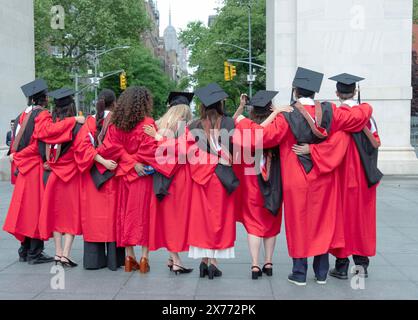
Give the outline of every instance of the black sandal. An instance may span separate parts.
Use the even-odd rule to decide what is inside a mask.
[[[55,254],[54,259],[55,265],[59,265],[57,264],[61,263],[61,258],[63,257],[56,255]]]
[[[78,265],[78,264],[71,260],[67,257],[63,256],[62,258],[61,256],[61,264],[65,267],[71,267],[69,268],[77,267]],[[68,261],[62,261],[62,259],[66,259]]]
[[[263,274],[261,269],[259,269],[261,268],[257,266],[253,266],[251,267],[252,273],[252,278],[253,280],[257,280],[258,278],[262,276],[262,274]],[[257,269],[257,271],[254,271],[254,269]]]
[[[177,273],[184,274],[190,273],[194,270],[190,268],[185,268],[185,267],[174,264],[173,263],[173,268],[171,269],[173,273],[174,272],[177,276],[179,274]],[[176,270],[175,269],[174,271],[174,267],[180,268]]]
[[[174,259],[170,258],[168,260],[167,266],[170,270],[171,272],[173,268],[173,263],[174,265],[173,260]]]
[[[272,269],[273,264],[271,263],[267,263],[263,266],[262,270],[264,274],[265,273],[266,275],[271,277],[273,274],[273,267]],[[266,266],[271,266],[271,268],[266,268]]]

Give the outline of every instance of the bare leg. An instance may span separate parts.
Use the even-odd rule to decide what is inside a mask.
[[[134,258],[136,260],[134,249],[134,247],[132,246],[128,246],[130,247],[126,247],[126,256],[128,256]]]
[[[250,234],[248,234],[248,243],[251,256],[252,260],[252,266],[259,266],[259,257],[261,242],[261,238],[258,237]]]
[[[267,238],[264,239],[265,260],[265,264],[271,264],[275,247],[276,241],[276,235],[275,237]],[[267,265],[266,268],[272,268],[272,266],[271,265]]]
[[[217,267],[218,266],[218,262],[217,259],[213,258],[207,260],[210,260],[208,261],[211,265],[212,264]]]
[[[63,253],[62,253],[64,257],[70,258],[70,255],[72,246],[75,236],[73,235],[68,234],[64,234],[64,246]]]
[[[149,251],[148,247],[144,246],[142,246],[142,258],[147,258],[148,260],[149,256]]]
[[[63,253],[62,240],[62,234],[58,232],[53,232],[55,247],[55,252],[56,256],[61,257],[62,257]]]
[[[204,264],[209,264],[209,258],[202,258],[201,262],[206,263]]]

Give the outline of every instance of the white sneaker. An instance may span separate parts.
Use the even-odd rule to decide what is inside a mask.
[[[306,282],[301,282],[294,280],[288,278],[288,280],[289,282],[298,286],[306,286]]]
[[[320,285],[326,285],[327,284],[327,280],[318,280],[316,277],[315,279],[316,283]]]

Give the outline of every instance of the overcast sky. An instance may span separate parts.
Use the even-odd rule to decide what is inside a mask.
[[[188,22],[200,20],[207,25],[209,15],[216,14],[215,8],[221,6],[222,0],[157,0],[157,3],[160,14],[160,34],[162,35],[169,22],[169,8],[171,2],[172,18],[172,24],[178,32],[182,29],[186,28]]]

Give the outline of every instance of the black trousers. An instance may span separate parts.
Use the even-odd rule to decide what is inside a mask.
[[[338,271],[344,272],[348,272],[348,270],[350,262],[349,258],[338,258],[337,257],[335,266]],[[361,266],[365,269],[369,268],[368,267],[370,262],[369,258],[365,256],[353,255],[353,260],[355,265],[357,266]]]
[[[112,271],[116,271],[120,267],[124,265],[125,255],[125,248],[117,248],[115,241],[111,243],[89,242],[84,242],[83,267],[88,270],[92,270],[101,269],[107,267]]]
[[[42,240],[26,237],[22,243],[21,242],[21,246],[18,251],[19,257],[25,259],[35,259],[43,252],[44,248],[44,243]]]
[[[329,254],[322,254],[324,255],[314,256],[313,267],[316,278],[320,280],[326,280],[329,269]],[[292,272],[294,277],[301,281],[305,282],[307,277],[308,263],[308,258],[293,258],[293,267]]]

